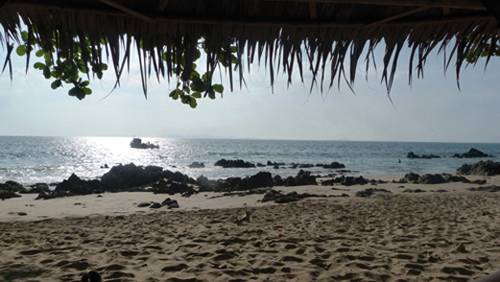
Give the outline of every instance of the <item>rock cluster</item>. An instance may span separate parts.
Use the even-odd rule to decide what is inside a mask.
[[[487,162],[481,161],[473,165],[465,164],[461,166],[461,167],[457,169],[457,174],[468,175],[480,175],[491,176],[500,174],[500,163],[498,162],[494,162],[490,160],[486,161]]]
[[[312,185],[318,185],[316,179],[316,177],[311,175],[311,172],[309,171],[300,170],[295,178],[291,176],[282,181],[284,181],[284,182],[283,186],[293,186]]]
[[[390,190],[375,188],[369,188],[364,190],[356,192],[355,195],[358,197],[369,197],[377,193],[393,193],[389,191]]]
[[[326,186],[330,186],[336,184],[345,185],[343,186],[359,185],[363,185],[368,184],[367,180],[361,176],[357,177],[349,176],[344,176],[344,175],[339,177],[328,180],[323,181],[322,180],[321,185]]]
[[[212,183],[213,191],[220,192],[242,191],[249,190],[266,187],[273,187],[274,185],[272,174],[268,172],[260,172],[255,175],[248,177],[243,178],[237,177],[233,177],[225,179],[218,180],[216,183]],[[205,182],[206,185],[209,185],[209,182]]]
[[[476,191],[493,192],[498,192],[500,191],[500,187],[498,186],[490,186],[486,187],[481,187],[473,188],[469,188],[466,190],[472,191]]]
[[[218,160],[214,165],[217,166],[221,166],[224,168],[252,168],[256,167],[255,165],[249,162],[245,162],[245,161],[239,159],[235,160],[231,160],[221,159],[222,160]]]
[[[477,181],[471,182],[466,178],[461,176],[457,176],[449,174],[426,174],[420,175],[411,172],[407,174],[403,178],[395,183],[401,183],[424,184],[437,184],[453,182],[473,183],[480,184],[485,184],[481,181]]]
[[[265,167],[266,165],[259,163],[255,164],[238,159],[236,160],[230,160],[222,159],[217,161],[214,165],[217,166],[221,166],[224,168],[248,168],[261,167]],[[334,169],[345,168],[345,165],[337,162],[333,162],[329,164],[310,164],[290,163],[289,168],[297,169],[317,167],[321,167],[327,169]],[[281,167],[285,167],[287,164],[281,162],[277,162],[267,161],[267,166],[272,166],[273,168],[278,169]],[[192,165],[196,163],[195,161]]]
[[[292,192],[285,194],[279,191],[272,190],[266,193],[261,201],[262,202],[274,201],[276,203],[286,203],[291,202],[298,201],[302,199],[314,197],[322,198],[326,198],[328,196],[321,194],[316,194],[304,193],[300,194],[296,192]],[[349,195],[345,194],[343,194],[338,197],[349,197]]]
[[[476,149],[472,148],[466,153],[460,154],[455,154],[451,157],[456,158],[471,158],[488,157],[494,157],[490,155],[488,155]]]
[[[428,155],[424,155],[420,156],[413,153],[414,152],[410,152],[407,154],[407,158],[412,159],[426,159],[441,158],[440,156],[432,155],[433,154]]]

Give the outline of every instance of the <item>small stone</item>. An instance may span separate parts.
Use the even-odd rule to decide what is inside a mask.
[[[147,207],[151,205],[150,203],[146,202],[142,202],[137,205],[139,207]]]
[[[161,208],[162,206],[160,203],[156,202],[154,202],[150,207],[150,208],[155,209]]]

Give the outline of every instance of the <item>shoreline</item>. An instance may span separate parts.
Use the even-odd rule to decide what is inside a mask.
[[[93,215],[103,215],[107,216],[126,215],[137,213],[153,213],[158,211],[147,207],[138,207],[138,203],[145,202],[150,203],[163,201],[168,198],[175,200],[179,203],[179,208],[170,210],[190,211],[195,210],[253,207],[259,207],[273,205],[281,205],[270,202],[262,203],[263,194],[253,194],[241,196],[236,194],[228,196],[221,192],[200,192],[184,198],[181,194],[155,194],[151,192],[119,192],[113,193],[107,192],[101,194],[79,195],[43,200],[45,199],[34,200],[39,194],[24,194],[19,198],[12,198],[0,202],[0,222],[11,221],[28,221],[43,220],[52,218],[83,217]],[[390,191],[389,195],[412,194],[418,195],[427,194],[437,194],[437,191],[447,191],[453,193],[478,193],[466,191],[467,188],[493,186],[500,186],[500,176],[489,176],[469,175],[465,177],[471,181],[478,180],[486,180],[486,184],[481,185],[471,183],[451,182],[439,184],[430,184],[392,183],[393,180],[397,181],[403,178],[403,175],[366,175],[365,179],[381,180],[387,183],[345,186],[337,184],[331,185],[274,186],[271,190],[287,193],[294,192],[324,195],[330,199],[346,200],[359,198],[356,193],[370,188],[383,189]],[[406,193],[410,191],[420,190],[420,193]],[[349,195],[344,199],[339,197],[343,194]],[[168,209],[166,207],[161,207],[159,211]],[[332,178],[323,178],[318,182]]]

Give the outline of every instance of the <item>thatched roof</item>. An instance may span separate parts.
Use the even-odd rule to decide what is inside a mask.
[[[89,53],[85,60],[100,61],[102,56],[109,56],[117,74],[121,73],[124,58],[129,58],[128,47],[133,46],[138,42],[143,45],[139,55],[144,79],[152,75],[169,78],[174,76],[175,62],[161,60],[164,53],[184,53],[188,65],[199,40],[204,37],[208,50],[206,69],[210,71],[217,66],[221,49],[228,50],[228,46],[236,47],[239,62],[227,69],[232,82],[234,77],[243,77],[249,64],[257,61],[266,64],[272,83],[278,70],[287,73],[290,81],[292,72],[304,73],[310,71],[314,76],[313,84],[324,81],[330,86],[337,80],[343,80],[352,85],[358,62],[371,58],[373,48],[381,42],[385,43],[383,78],[390,92],[399,53],[406,46],[411,49],[410,77],[415,70],[421,70],[430,51],[453,42],[453,48],[449,48],[447,56],[455,60],[458,75],[466,53],[473,48],[481,51],[498,40],[498,23],[494,15],[500,16],[500,1],[490,0],[44,0],[0,0],[0,23],[6,31],[0,41],[7,49],[18,38],[23,23],[30,30],[35,27],[42,42],[50,46],[56,32],[63,53],[71,52],[73,37],[88,38],[98,49],[102,38],[107,38],[106,51]],[[326,69],[332,76],[324,77]]]

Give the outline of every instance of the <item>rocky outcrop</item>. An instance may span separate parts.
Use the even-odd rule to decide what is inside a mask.
[[[327,164],[321,165],[323,168],[328,169],[334,169],[345,168],[345,165],[337,162],[332,162],[331,164]]]
[[[130,188],[150,185],[164,179],[171,180],[169,181],[184,182],[190,184],[196,184],[195,180],[179,172],[172,172],[168,170],[163,170],[163,168],[156,166],[146,166],[148,167],[137,166],[132,163],[125,165],[120,165],[112,167],[110,171],[102,176],[101,180],[104,190],[113,192],[124,191],[129,191]]]
[[[168,179],[163,179],[152,185],[152,187],[151,191],[158,194],[166,194],[173,195],[177,193],[184,194],[184,193],[191,194],[192,194],[196,192],[193,186],[189,185],[185,182],[181,182],[175,181]]]
[[[77,175],[73,173],[69,178],[56,186],[55,192],[64,192],[60,194],[70,195],[86,195],[96,193],[103,193],[101,181],[95,180],[88,181],[80,179]]]
[[[461,166],[461,167],[457,169],[457,174],[468,175],[482,175],[489,176],[496,175],[500,174],[500,163],[498,162],[494,162],[490,160],[489,160],[485,162],[481,161],[473,165],[465,164]]]
[[[120,165],[112,167],[109,172],[105,174],[101,177],[101,181],[104,188],[107,191],[115,192],[120,191],[126,191],[127,188],[148,185],[158,181],[161,179],[165,178],[163,168],[155,166],[146,166],[148,167],[137,166],[132,163],[125,165]]]
[[[21,197],[22,196],[18,194],[20,188],[14,185],[15,186],[5,183],[4,184],[0,184],[0,198],[1,200],[13,198],[17,197]]]
[[[285,180],[284,181],[284,186],[293,186],[312,185],[318,185],[315,176],[311,176],[311,172],[309,171],[300,170],[297,175],[296,177],[289,177]]]
[[[192,168],[203,168],[205,167],[204,163],[194,162],[187,167]]]
[[[255,165],[249,162],[245,162],[245,161],[239,159],[235,160],[231,160],[221,159],[222,160],[218,160],[214,165],[217,166],[221,166],[224,168],[252,168],[256,167]]]
[[[273,187],[274,185],[272,174],[268,172],[260,172],[255,175],[249,177],[243,178],[237,177],[224,179],[224,180],[221,179],[217,181],[217,185],[214,191],[219,192],[244,191],[249,190],[266,187]]]
[[[378,193],[393,193],[389,191],[390,190],[375,188],[369,188],[364,190],[356,192],[355,195],[358,197],[370,197],[375,194]]]
[[[452,156],[454,158],[472,158],[489,157],[494,157],[490,155],[488,155],[476,149],[472,148],[466,153],[460,154],[457,153]]]
[[[305,193],[299,194],[296,192],[292,192],[285,194],[279,191],[272,190],[266,193],[261,201],[262,202],[274,201],[276,203],[285,203],[298,201],[305,198],[318,197],[324,198],[328,197],[326,195],[322,195]],[[348,198],[348,195],[344,195],[342,196],[347,196]]]
[[[287,164],[281,162],[277,162],[267,161],[267,166],[283,166]]]
[[[403,178],[395,183],[401,183],[424,184],[437,184],[453,182],[457,182],[470,183],[470,181],[464,177],[457,176],[449,174],[425,174],[421,175],[409,172],[411,173],[406,174]]]
[[[407,154],[407,158],[412,159],[426,159],[441,158],[440,156],[432,155],[433,154],[429,155],[424,155],[420,156],[413,153],[414,152],[410,152]]]
[[[169,198],[165,199],[161,204],[161,206],[165,206],[169,209],[175,208],[179,208],[179,205],[177,200],[172,200]]]
[[[341,176],[339,177],[328,180],[323,181],[322,180],[321,185],[326,186],[330,186],[336,184],[344,185],[346,186],[359,185],[363,185],[368,184],[367,180],[361,176],[357,177],[349,176]]]
[[[469,188],[466,190],[473,191],[494,192],[498,192],[500,191],[500,187],[498,186],[489,186],[487,187],[481,187],[473,188]]]

